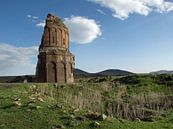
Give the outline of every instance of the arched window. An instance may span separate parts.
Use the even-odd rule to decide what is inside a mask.
[[[56,28],[52,28],[52,42],[53,44],[57,44],[57,32]]]
[[[50,30],[47,26],[45,29],[45,31],[43,37],[43,38],[42,42],[46,45],[49,45],[50,43]]]
[[[57,65],[57,78],[58,80],[56,81],[61,82],[66,82],[66,75],[65,71],[66,73],[65,64],[62,62],[58,62]]]

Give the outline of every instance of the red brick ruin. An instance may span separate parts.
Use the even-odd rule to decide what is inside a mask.
[[[69,32],[67,27],[66,26],[59,17],[55,16],[51,14],[48,14],[46,21],[46,24],[44,28],[44,33],[42,37],[41,46],[40,44],[39,50],[38,61],[36,71],[36,78],[37,82],[48,82],[67,83],[72,83],[74,80],[73,76],[74,60],[74,56],[70,53],[69,48]]]

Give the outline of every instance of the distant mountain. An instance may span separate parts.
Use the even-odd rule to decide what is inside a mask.
[[[25,81],[26,79],[28,83],[29,82],[34,82],[35,80],[35,75],[24,75],[22,76],[0,76],[0,83],[17,83],[15,82],[21,83]]]
[[[85,71],[78,69],[74,69],[74,76],[75,78],[86,77],[97,77],[112,76],[125,76],[135,74],[127,71],[126,71],[115,69],[110,69],[96,73],[89,73]],[[25,82],[27,79],[27,82],[35,82],[35,75],[26,75],[22,76],[0,76],[0,83],[4,83],[6,82],[10,83],[17,82]]]
[[[151,72],[150,74],[173,74],[173,71],[164,70],[160,70],[160,71]]]
[[[10,82],[16,78],[16,76],[0,76],[0,83],[3,83]]]
[[[76,78],[81,77],[90,77],[92,74],[82,70],[78,69],[74,69],[74,77],[78,77]]]
[[[96,73],[89,73],[85,71],[79,69],[75,69],[74,72],[74,76],[78,78],[79,77],[90,77],[105,76],[125,76],[135,74],[127,71],[116,69],[110,69]]]
[[[98,75],[109,76],[125,76],[133,74],[135,74],[127,71],[116,69],[110,69],[108,70],[107,70],[97,73]]]

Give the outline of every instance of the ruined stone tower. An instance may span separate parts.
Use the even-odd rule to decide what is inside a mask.
[[[39,50],[38,61],[36,71],[36,78],[37,82],[49,82],[68,83],[72,83],[74,80],[73,76],[74,60],[74,56],[70,53],[69,48],[69,33],[68,29],[59,17],[57,17],[51,14],[48,14],[46,21],[46,24],[44,28],[44,33],[42,37],[41,46],[40,44]]]

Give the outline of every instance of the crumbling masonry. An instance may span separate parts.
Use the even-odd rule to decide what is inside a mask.
[[[46,21],[46,24],[44,28],[44,33],[42,37],[41,46],[40,44],[39,50],[38,61],[36,71],[36,78],[37,82],[48,82],[67,83],[72,83],[74,80],[73,76],[74,60],[74,56],[70,53],[69,48],[69,33],[68,29],[59,17],[57,17],[51,14],[48,14]]]

